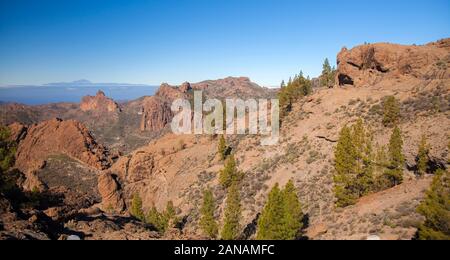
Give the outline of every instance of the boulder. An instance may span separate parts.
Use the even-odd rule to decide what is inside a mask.
[[[120,191],[120,186],[112,174],[108,172],[103,172],[105,173],[100,174],[98,178],[98,189],[102,199],[102,210],[107,211],[121,212],[125,209],[125,204],[122,198]]]

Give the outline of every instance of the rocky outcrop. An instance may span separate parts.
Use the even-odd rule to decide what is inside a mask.
[[[24,125],[20,123],[14,123],[8,126],[10,133],[11,134],[9,138],[11,142],[12,141],[18,143],[25,138],[28,128]]]
[[[186,93],[192,89],[191,84],[188,82],[184,82],[180,87],[180,91],[184,93]]]
[[[23,172],[28,173],[39,169],[43,167],[48,157],[57,154],[63,154],[80,161],[89,166],[100,170],[108,168],[112,162],[106,148],[96,142],[86,127],[80,123],[72,120],[64,121],[60,119],[52,119],[54,120],[45,121],[39,124],[32,125],[26,130],[26,134],[22,141],[19,143],[16,156],[16,167]]]
[[[155,96],[150,97],[146,97],[143,102],[141,123],[140,126],[141,131],[151,131],[156,132],[162,130],[165,126],[169,124],[172,119],[174,115],[171,109],[171,105],[174,100],[182,98],[188,98],[187,92],[190,90],[190,83],[185,83],[180,87],[174,87],[164,83],[160,87]]]
[[[218,99],[237,98],[245,99],[254,98],[269,98],[274,97],[276,92],[267,88],[263,88],[254,83],[248,77],[229,77],[224,79],[203,81],[199,83],[191,84],[187,81],[178,87],[168,85],[167,83],[163,83],[155,95],[151,97],[146,97],[143,103],[141,126],[141,131],[159,131],[169,124],[174,115],[170,108],[173,101],[177,99],[192,99],[192,95],[191,90],[198,91],[202,91],[205,98],[214,98]]]
[[[125,205],[120,192],[120,188],[119,184],[110,172],[105,172],[100,174],[98,178],[98,188],[100,195],[102,199],[102,209],[105,211],[113,211],[119,213],[123,211]]]
[[[203,91],[205,96],[209,98],[225,99],[230,98],[236,98],[247,99],[252,98],[256,99],[261,98],[269,98],[275,96],[275,91],[267,88],[264,88],[254,83],[247,77],[228,77],[223,79],[203,81],[203,82],[192,84],[192,89],[197,90]]]
[[[104,92],[99,90],[96,95],[97,96],[84,96],[80,105],[80,109],[85,112],[87,111],[104,112],[112,113],[116,112],[120,112],[121,110],[118,104],[111,99],[107,97],[106,96]]]
[[[166,125],[170,123],[171,119],[173,118],[173,114],[171,110],[170,103],[158,97],[148,97],[143,101],[142,115],[140,127],[141,131],[154,131],[154,132],[162,130]]]
[[[185,94],[187,93],[186,88],[188,83],[183,83],[186,85],[183,87],[177,87],[171,86],[166,83],[163,83],[158,90],[155,95],[155,96],[168,101],[172,101],[181,98],[185,98],[186,96]]]
[[[343,48],[337,57],[337,62],[338,66],[337,70],[336,81],[339,85],[353,85],[358,87],[374,85],[378,83],[382,80],[399,79],[402,77],[411,77],[423,79],[446,79],[450,78],[450,56],[449,51],[450,39],[445,39],[438,42],[421,46],[409,46],[385,43],[369,44],[358,46],[350,50]]]

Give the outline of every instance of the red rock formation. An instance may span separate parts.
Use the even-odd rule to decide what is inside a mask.
[[[156,96],[153,97],[148,97],[144,100],[143,105],[143,110],[140,128],[142,132],[143,131],[159,131],[163,129],[166,125],[170,123],[171,119],[173,118],[173,114],[171,110],[170,103]]]
[[[123,211],[125,207],[125,204],[120,193],[120,187],[117,182],[109,172],[105,172],[98,176],[98,189],[100,194],[102,198],[102,206],[104,210],[113,210],[119,213]]]
[[[450,78],[450,73],[449,66],[441,66],[440,64],[448,65],[450,61],[449,49],[450,39],[446,39],[438,42],[422,46],[411,46],[383,43],[361,45],[350,50],[343,48],[337,57],[338,69],[336,77],[336,81],[340,85],[353,85],[358,87],[376,84],[381,80],[385,80],[402,77],[412,77],[424,79],[431,78],[437,78],[439,79]]]
[[[111,99],[107,97],[106,97],[105,93],[99,90],[96,95],[97,96],[84,96],[80,105],[80,109],[85,112],[87,111],[108,112],[110,113],[115,112],[120,112],[120,108],[118,104]]]
[[[72,120],[67,121],[63,121],[59,119],[52,120],[43,122],[29,127],[23,140],[19,143],[16,158],[16,167],[20,170],[25,173],[34,171],[42,167],[49,156],[57,154],[63,154],[78,160],[92,167],[99,169],[104,169],[110,166],[111,162],[108,152],[103,146],[97,144],[86,127],[80,123]]]
[[[14,123],[8,126],[8,127],[10,130],[11,135],[10,138],[11,141],[18,143],[25,138],[27,130],[27,127],[24,125],[20,123]]]
[[[141,131],[158,131],[162,130],[165,126],[169,124],[172,119],[174,115],[171,109],[171,105],[174,100],[182,98],[187,98],[186,92],[190,89],[190,85],[184,84],[181,88],[173,87],[164,83],[160,87],[155,96],[150,97],[146,97],[143,102],[143,107],[141,123],[140,127]]]
[[[247,99],[252,98],[256,99],[261,98],[269,98],[275,96],[275,92],[269,89],[261,87],[255,83],[251,82],[250,78],[244,77],[229,77],[223,79],[215,80],[211,80],[200,82],[201,83],[192,84],[192,89],[197,90],[203,91],[205,96],[209,98],[216,98],[220,99],[235,98]]]
[[[159,97],[168,101],[171,101],[176,100],[176,99],[185,97],[184,93],[181,88],[171,86],[165,83],[163,84],[162,84],[157,92],[156,92],[155,96]]]
[[[184,82],[180,87],[180,91],[184,93],[186,93],[190,90],[192,89],[191,84],[188,82]]]
[[[174,116],[170,108],[173,101],[180,98],[191,99],[192,95],[189,91],[192,90],[203,91],[205,97],[210,98],[226,99],[227,98],[240,98],[244,99],[253,98],[266,98],[273,97],[276,92],[261,87],[256,84],[251,82],[249,78],[243,77],[237,78],[229,77],[224,79],[206,81],[194,84],[186,82],[179,87],[174,87],[165,83],[161,85],[155,96],[146,98],[143,103],[143,110],[141,124],[141,131],[160,131],[168,124]]]

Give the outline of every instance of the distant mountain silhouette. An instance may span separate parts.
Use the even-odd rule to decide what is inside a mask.
[[[44,86],[54,86],[71,87],[90,86],[150,86],[148,85],[144,84],[140,84],[120,83],[94,83],[90,81],[85,79],[80,79],[82,80],[78,80],[71,82],[60,82],[44,84]]]

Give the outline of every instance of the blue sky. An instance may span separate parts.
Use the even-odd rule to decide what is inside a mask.
[[[375,1],[331,0],[302,1],[298,0],[140,0],[0,0],[0,85],[19,84],[38,84],[86,79],[96,82],[119,82],[148,84],[192,82],[229,76],[248,76],[260,85],[273,86],[302,70],[308,75],[317,76],[320,72],[323,59],[328,56],[334,64],[336,55],[343,46],[351,47],[366,42],[392,42],[406,44],[422,44],[449,36],[450,16],[450,1],[446,0],[379,0]]]

